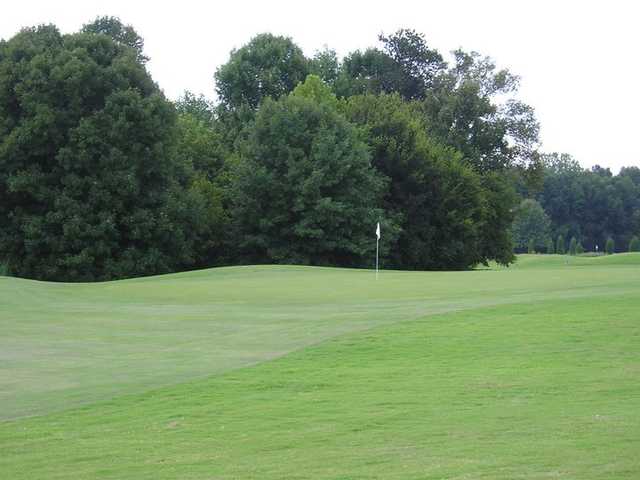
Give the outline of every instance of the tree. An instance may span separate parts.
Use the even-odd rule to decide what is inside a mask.
[[[577,252],[577,247],[578,243],[576,237],[571,237],[571,239],[569,245],[569,254],[575,256]]]
[[[353,52],[344,59],[335,85],[339,96],[348,96],[369,93],[396,93],[406,100],[425,99],[426,90],[431,87],[435,77],[438,73],[446,68],[446,64],[438,51],[430,48],[423,35],[409,29],[401,29],[388,36],[382,35],[378,37],[384,49],[372,48]]]
[[[530,239],[528,243],[527,252],[527,253],[531,254],[535,254],[536,252],[536,247],[534,239]]]
[[[565,240],[563,236],[562,235],[558,235],[556,242],[556,253],[559,254],[565,254]]]
[[[183,112],[178,115],[176,127],[176,162],[181,167],[179,181],[186,187],[181,200],[190,202],[189,207],[193,226],[190,230],[190,235],[194,242],[192,249],[197,266],[209,266],[221,263],[223,259],[229,259],[231,240],[228,236],[229,218],[229,191],[231,183],[231,154],[224,146],[220,133],[215,130],[210,112],[199,98],[196,103],[178,104],[178,111]]]
[[[375,244],[371,241],[376,222],[381,221],[385,230],[385,216],[379,206],[384,182],[371,166],[369,152],[360,132],[327,103],[320,103],[300,95],[291,94],[277,101],[266,99],[259,109],[246,141],[242,147],[242,161],[239,167],[234,192],[232,214],[238,234],[241,254],[246,261],[326,265],[360,266],[369,265],[375,253]]]
[[[615,252],[615,243],[613,238],[612,237],[608,237],[606,242],[605,249],[605,250],[607,254],[614,254]]]
[[[350,121],[366,129],[374,167],[388,180],[383,202],[384,211],[397,220],[401,228],[397,243],[391,249],[386,264],[397,268],[418,269],[463,269],[490,260],[481,254],[482,233],[480,229],[485,199],[479,176],[464,165],[458,153],[429,138],[416,112],[416,106],[403,101],[399,94],[377,96],[371,95],[355,96],[342,103],[343,110]]]
[[[529,243],[533,242],[534,248],[545,248],[548,237],[550,228],[550,222],[548,217],[538,202],[532,199],[525,199],[520,204],[516,210],[515,217],[511,229],[515,247],[521,251],[528,249]]]
[[[173,134],[176,120],[175,111],[149,76],[135,49],[104,34],[84,33],[61,35],[54,26],[41,26],[24,30],[0,46],[0,249],[11,272],[19,276],[58,280],[94,280],[166,272],[192,263],[191,248],[182,223],[183,213],[172,199],[178,198],[177,169],[173,155]]]
[[[316,75],[312,74],[307,76],[305,82],[298,85],[294,90],[293,95],[302,98],[306,98],[320,104],[325,105],[332,109],[337,109],[338,103],[336,96],[322,79]]]
[[[637,236],[633,236],[629,244],[629,252],[640,252],[640,238]]]
[[[218,68],[215,74],[217,93],[222,103],[229,108],[235,109],[245,105],[252,109],[256,109],[264,98],[269,97],[276,99],[291,92],[300,82],[304,81],[309,71],[309,63],[302,51],[290,38],[264,33],[252,38],[249,43],[237,50],[232,51],[228,62]]]
[[[539,126],[532,108],[513,97],[518,88],[519,79],[507,70],[498,70],[494,62],[488,57],[482,57],[475,52],[468,53],[458,49],[454,54],[454,63],[449,69],[440,73],[429,90],[424,102],[424,112],[430,132],[445,143],[461,151],[469,163],[480,172],[501,171],[513,165],[527,166],[535,161],[538,143]]]
[[[187,90],[183,94],[175,103],[176,111],[183,116],[187,114],[209,125],[215,120],[215,104],[210,100],[201,94],[197,96],[191,92]]]
[[[379,35],[379,39],[382,43],[385,51],[395,62],[399,67],[402,73],[401,82],[396,91],[408,100],[423,99],[427,89],[431,87],[436,76],[446,68],[446,64],[438,51],[429,47],[423,35],[411,29],[401,29],[389,36]]]
[[[602,245],[607,236],[613,236],[626,245],[637,230],[640,219],[640,186],[634,182],[634,168],[622,169],[619,175],[612,175],[610,171],[597,167],[587,171],[567,154],[548,154],[542,156],[545,172],[543,189],[537,197],[550,216],[554,230],[580,239],[588,250],[593,250],[598,243]]]
[[[320,78],[327,85],[333,88],[338,78],[340,71],[340,64],[335,50],[325,47],[323,50],[317,51],[312,59],[311,59],[309,67],[310,73],[314,74]]]
[[[549,254],[554,254],[555,252],[554,243],[552,238],[550,236],[547,240],[546,249],[546,253]]]
[[[483,213],[479,226],[481,233],[481,258],[495,259],[498,264],[507,265],[515,261],[515,256],[513,252],[513,242],[511,237],[510,228],[514,219],[514,208],[517,204],[518,198],[514,188],[507,178],[497,172],[490,172],[481,176],[481,186],[484,192]]]
[[[585,250],[581,242],[578,242],[576,248],[576,254],[579,255],[583,254],[585,251]]]
[[[131,25],[124,25],[119,18],[110,16],[103,16],[97,18],[92,22],[83,26],[82,31],[86,33],[99,34],[103,34],[108,36],[118,43],[131,48],[135,51],[137,61],[142,64],[146,63],[150,59],[143,54],[144,42]]]

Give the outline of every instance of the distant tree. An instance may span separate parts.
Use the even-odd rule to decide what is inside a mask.
[[[557,254],[565,254],[565,240],[563,236],[562,235],[558,235],[556,242],[556,249],[555,249]]]
[[[528,243],[527,253],[532,254],[536,253],[536,247],[534,239],[530,239]]]
[[[610,171],[597,166],[590,170],[583,169],[568,155],[549,154],[542,156],[545,167],[545,174],[543,190],[537,197],[551,218],[554,231],[580,238],[587,250],[594,250],[596,244],[604,245],[603,239],[612,236],[627,246],[631,238],[640,229],[640,184],[635,182],[637,172],[635,167],[623,168],[619,175],[612,175]]]
[[[578,243],[576,237],[572,237],[569,244],[569,252],[567,252],[571,255],[576,255],[577,251],[577,247]]]
[[[585,250],[581,242],[578,242],[576,248],[576,254],[578,254],[579,255],[584,253],[585,251]]]
[[[635,185],[640,186],[640,167],[622,167],[620,171],[619,175],[623,177],[628,177],[632,180]]]
[[[613,238],[612,237],[608,237],[606,243],[605,250],[607,254],[614,254],[615,252],[615,243]]]
[[[338,78],[340,71],[340,64],[335,50],[325,47],[324,49],[316,52],[310,62],[309,67],[310,73],[317,75],[327,85],[333,88]]]
[[[86,33],[99,34],[103,34],[108,36],[118,43],[132,48],[135,52],[138,62],[144,64],[150,59],[143,54],[144,45],[144,41],[130,25],[124,25],[119,18],[111,16],[103,16],[97,18],[92,22],[83,26],[82,31]]]
[[[230,108],[238,108],[245,105],[252,109],[256,109],[264,98],[269,97],[276,99],[291,92],[300,82],[304,81],[309,71],[309,63],[302,51],[290,38],[264,33],[252,38],[249,43],[237,50],[232,51],[228,62],[218,68],[215,74],[217,92],[222,103]]]
[[[550,222],[548,217],[538,202],[532,199],[525,199],[520,204],[515,213],[515,217],[512,227],[512,231],[515,247],[523,251],[528,248],[530,242],[533,242],[534,248],[544,248],[549,234]]]
[[[637,236],[633,236],[629,244],[629,252],[640,252],[640,238]]]
[[[554,243],[552,238],[550,236],[547,240],[546,249],[546,253],[549,254],[554,254],[555,252]]]
[[[370,241],[377,221],[384,223],[386,218],[380,207],[384,181],[371,166],[369,151],[359,131],[327,103],[320,103],[300,95],[288,95],[277,101],[266,99],[259,109],[246,141],[242,147],[242,160],[239,166],[234,190],[232,212],[241,253],[245,261],[327,265],[368,265],[375,245]],[[393,232],[383,224],[383,231]]]

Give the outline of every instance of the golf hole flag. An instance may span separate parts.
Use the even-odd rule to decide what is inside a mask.
[[[376,281],[378,277],[378,265],[379,241],[381,237],[380,225],[379,221],[377,224],[376,231],[376,238],[377,236],[376,243]]]

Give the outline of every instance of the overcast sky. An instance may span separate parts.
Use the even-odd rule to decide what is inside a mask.
[[[145,53],[152,58],[148,65],[155,80],[170,98],[176,98],[186,89],[214,97],[213,73],[218,66],[226,61],[230,50],[245,43],[257,33],[266,32],[291,36],[309,56],[325,45],[335,49],[341,56],[355,49],[376,45],[379,32],[390,33],[400,28],[413,28],[425,34],[429,44],[444,53],[459,47],[491,56],[502,67],[508,68],[522,79],[519,97],[534,107],[540,122],[543,151],[569,152],[586,167],[597,163],[616,171],[623,165],[640,166],[640,143],[638,139],[640,105],[639,10],[634,1],[528,1],[438,1],[333,1],[237,1],[213,2],[185,0],[168,2],[141,2],[116,0],[50,1],[22,0],[3,7],[0,17],[0,38],[8,39],[22,27],[54,22],[63,32],[72,32],[99,15],[113,15],[132,25],[145,40]]]

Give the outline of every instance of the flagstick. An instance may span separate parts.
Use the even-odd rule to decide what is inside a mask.
[[[377,238],[376,243],[376,280],[378,280],[378,260],[379,242],[379,238]]]

